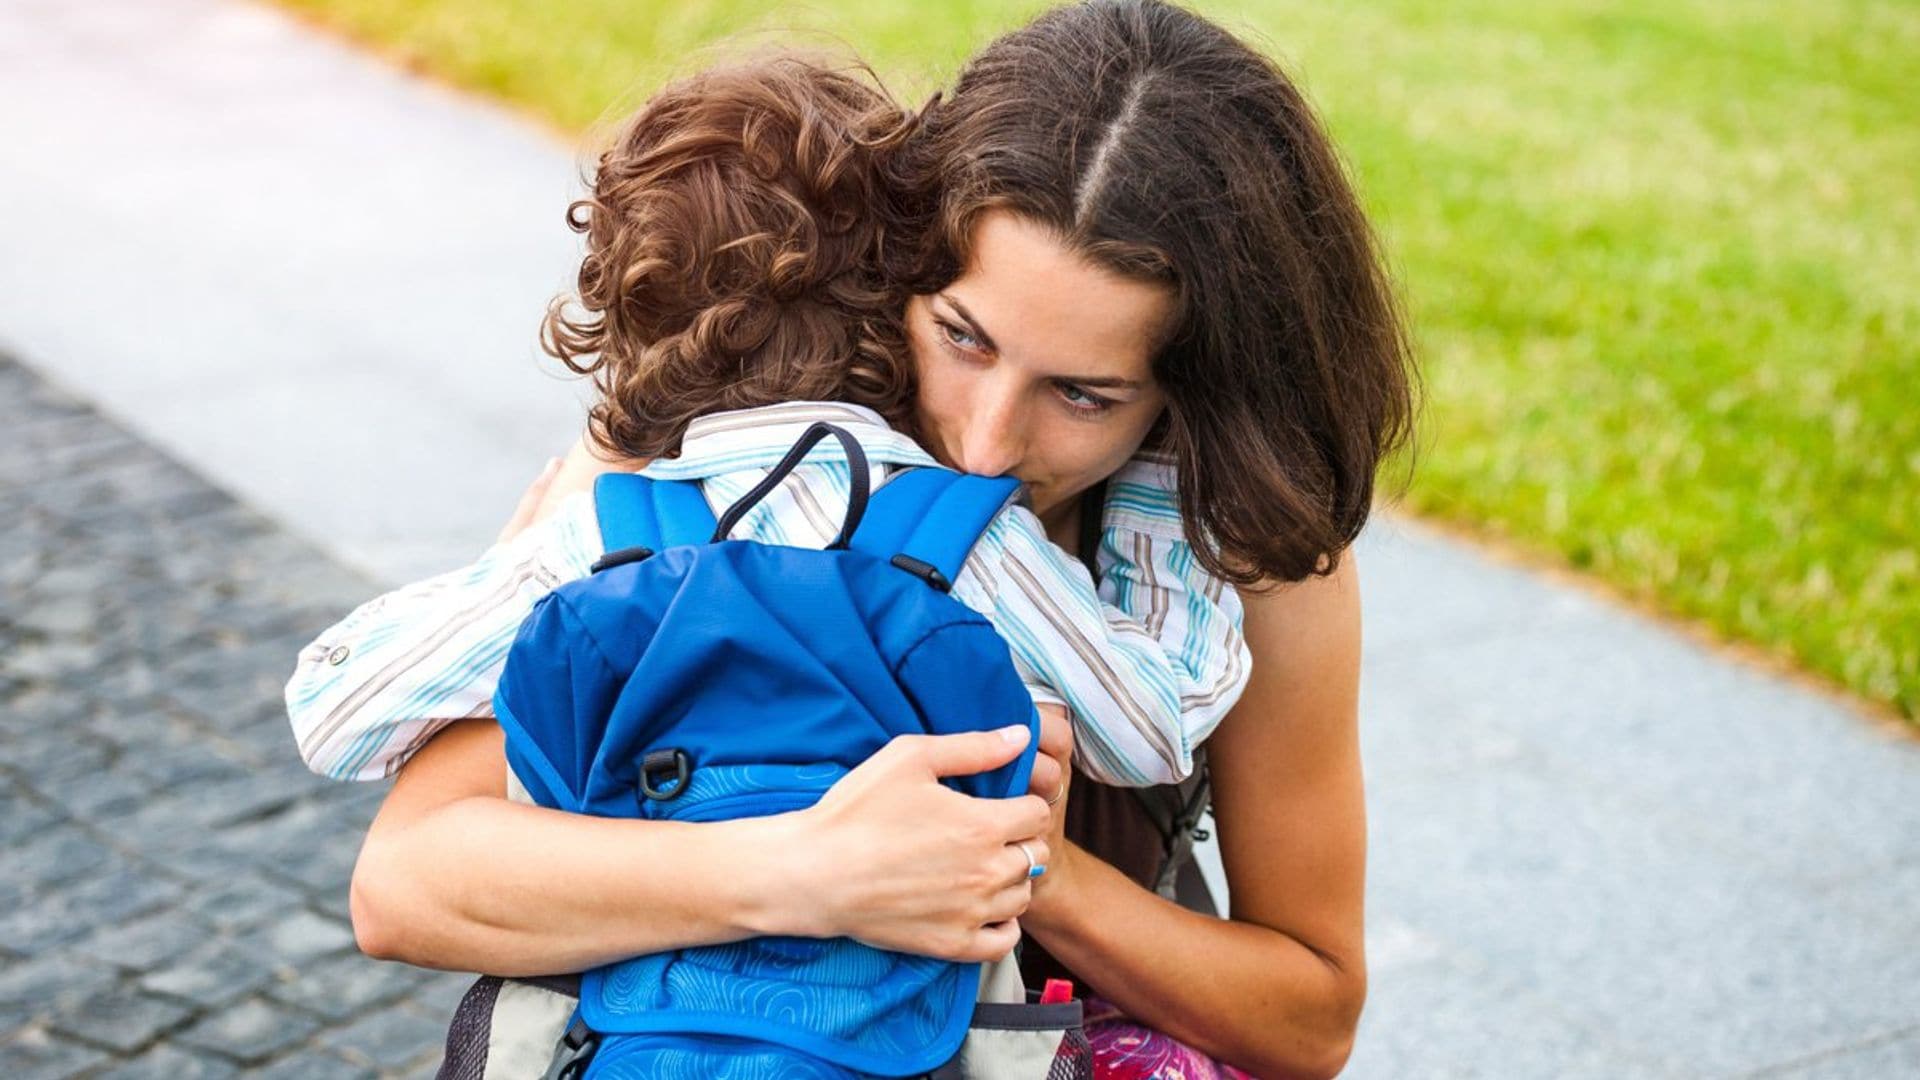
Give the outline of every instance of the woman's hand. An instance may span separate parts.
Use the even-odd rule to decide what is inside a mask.
[[[899,736],[835,784],[817,804],[788,816],[796,833],[780,855],[792,864],[784,876],[796,886],[784,903],[806,908],[769,914],[770,932],[795,932],[811,936],[850,936],[877,947],[959,961],[987,961],[1007,955],[1019,938],[1018,918],[1032,898],[1027,858],[1016,844],[1023,843],[1036,862],[1047,863],[1051,815],[1044,799],[1031,794],[1008,799],[984,799],[964,795],[938,783],[939,778],[992,770],[1018,757],[1029,736],[1024,725],[995,731],[936,736]]]
[[[1045,873],[1033,880],[1031,909],[1061,900],[1071,890],[1072,862],[1079,849],[1065,840],[1064,831],[1072,772],[1073,733],[1067,708],[1061,705],[1045,704],[1038,706],[1040,717],[1040,744],[1035,758],[1030,792],[1048,802],[1052,813],[1050,827],[1044,839],[1051,856]]]
[[[1040,737],[1030,779],[1029,791],[1055,808],[1056,823],[1062,812],[1061,804],[1070,771],[1073,740],[1068,710],[1064,705],[1043,704],[1036,706],[1040,720]]]

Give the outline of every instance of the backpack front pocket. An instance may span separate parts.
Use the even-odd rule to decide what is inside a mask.
[[[907,1075],[933,1068],[952,1056],[964,1037],[977,989],[979,966],[878,949],[851,939],[768,936],[646,955],[598,968],[582,977],[581,1014],[591,1028],[602,1033],[734,1037],[786,1047],[865,1074]],[[836,763],[703,766],[695,762],[664,798],[642,798],[640,811],[649,818],[693,822],[718,821],[787,812],[812,805],[849,769]]]
[[[665,798],[640,798],[642,816],[656,819],[701,822],[763,816],[804,808],[818,801],[832,785],[851,770],[832,761],[802,764],[689,765],[684,785],[672,787]]]

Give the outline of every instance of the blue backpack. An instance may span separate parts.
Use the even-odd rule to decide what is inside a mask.
[[[772,814],[810,806],[837,780],[899,734],[968,732],[1026,722],[1034,736],[1018,759],[996,770],[943,781],[974,797],[1024,795],[1038,738],[1038,714],[995,627],[947,593],[970,549],[1019,483],[924,466],[899,471],[870,495],[868,463],[856,439],[833,424],[814,423],[762,482],[715,520],[697,483],[603,474],[594,489],[606,553],[586,578],[565,584],[536,603],[511,647],[494,701],[512,769],[538,805],[608,817],[704,821]],[[959,1051],[978,995],[979,966],[887,951],[844,938],[765,937],[636,957],[584,973],[578,1012],[549,1076],[646,1078],[911,1076],[936,1069]],[[852,476],[847,518],[836,540],[820,551],[724,538],[828,434],[843,444]]]

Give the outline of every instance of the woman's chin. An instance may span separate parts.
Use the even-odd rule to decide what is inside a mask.
[[[1062,499],[1050,489],[1035,493],[1030,504],[1030,509],[1051,531],[1066,526],[1075,507],[1075,499]]]

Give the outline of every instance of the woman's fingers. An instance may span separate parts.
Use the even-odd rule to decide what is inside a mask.
[[[1072,730],[1067,711],[1063,708],[1042,706],[1041,729],[1041,753],[1057,753],[1061,768],[1054,783],[1045,791],[1036,783],[1033,789],[1047,804],[1051,812],[1049,824],[1043,834],[1049,843],[1065,846],[1065,825],[1071,800],[1072,769],[1070,765],[1073,745]],[[1050,873],[1034,879],[1031,904],[1044,906],[1062,877],[1059,873]]]
[[[934,777],[972,774],[997,768],[1017,756],[1029,733],[1023,725],[991,731],[929,736],[899,736],[886,745],[874,758],[898,754],[915,757]],[[1031,794],[1005,799],[967,799],[967,812],[979,814],[988,824],[990,834],[1004,843],[1033,839],[1047,833],[1052,823],[1052,812],[1044,797]]]
[[[523,494],[509,520],[497,538],[495,543],[504,543],[520,533],[533,521],[561,464],[560,458],[549,458],[541,473]]]
[[[1067,707],[1060,705],[1044,704],[1038,706],[1040,734],[1038,752],[1053,758],[1064,766],[1071,760],[1073,748],[1072,728]]]
[[[996,730],[933,736],[905,736],[895,739],[889,746],[905,744],[908,750],[919,753],[933,777],[970,775],[995,769],[1016,759],[1031,737],[1027,725],[1014,725]]]
[[[1019,941],[1020,931],[1017,919],[1010,918],[1006,921],[981,927],[973,934],[967,947],[959,954],[950,958],[959,962],[989,962],[1006,956]]]
[[[1066,774],[1071,762],[1073,741],[1069,714],[1064,706],[1049,704],[1037,705],[1039,716],[1039,741],[1029,784],[1029,791],[1051,804],[1057,802],[1066,781]]]
[[[1054,849],[1047,838],[1053,816],[1044,799],[1031,794],[1008,798],[971,798],[944,786],[938,778],[977,773],[1000,767],[1018,756],[1032,735],[1027,725],[1016,725],[1005,738],[999,731],[898,737],[837,782],[797,823],[803,831],[790,847],[805,855],[803,872],[823,902],[813,933],[850,936],[880,947],[949,959],[992,958],[1006,954],[1020,936],[1015,919],[1030,901],[1029,852],[1035,865],[1045,864]],[[829,877],[811,878],[822,865],[836,868]]]
[[[1014,798],[992,801],[981,808],[993,823],[993,834],[1008,844],[1023,841],[1031,841],[1048,833],[1052,822],[1052,811],[1041,797],[1031,794]]]
[[[982,924],[988,926],[1014,919],[1025,913],[1031,901],[1032,887],[1028,882],[1022,881],[1017,885],[1006,888],[989,900],[986,909],[987,915]]]
[[[1054,800],[1062,784],[1064,771],[1058,761],[1044,753],[1040,753],[1035,756],[1029,783],[1029,793],[1046,801]]]
[[[1007,871],[1000,880],[1016,882],[1025,882],[1031,880],[1027,858],[1030,853],[1034,866],[1046,867],[1051,850],[1046,840],[1038,836],[1033,836],[1009,844],[1007,848],[1008,856],[1005,860]]]

